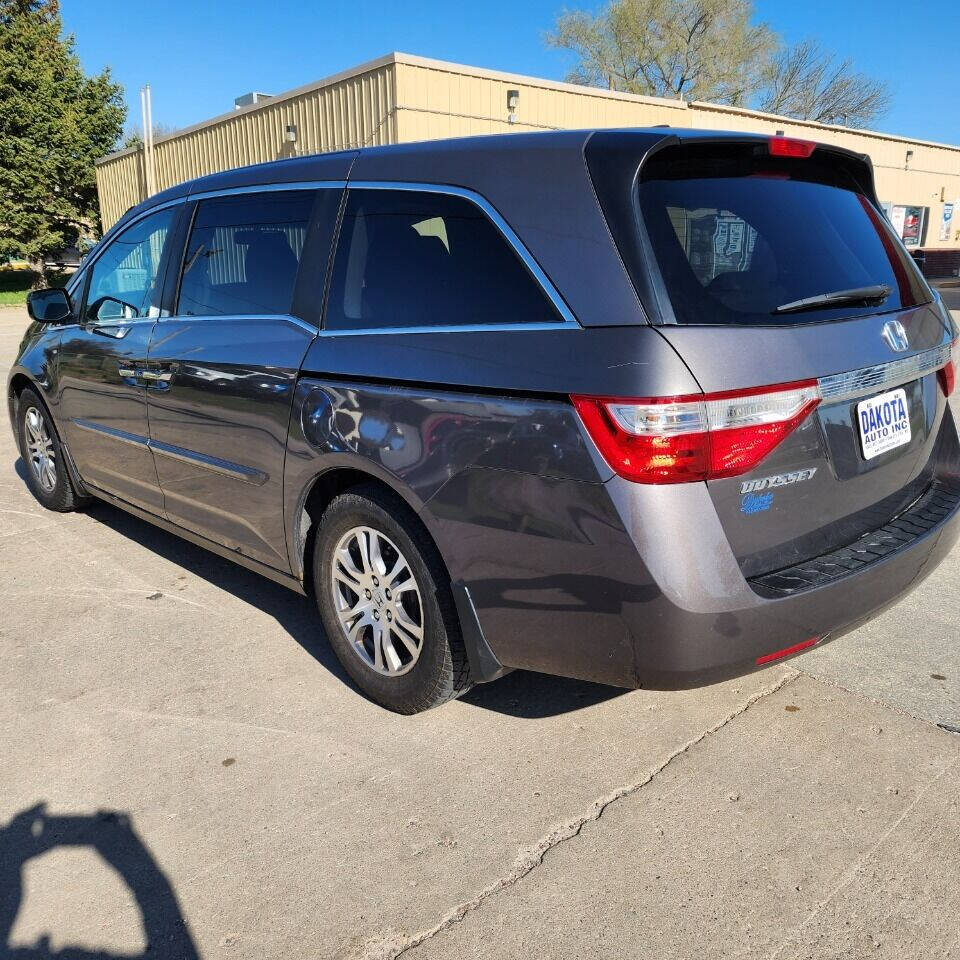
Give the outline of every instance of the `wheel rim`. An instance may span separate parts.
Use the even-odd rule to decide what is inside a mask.
[[[372,669],[387,676],[398,676],[410,671],[417,661],[423,648],[424,620],[421,593],[408,562],[396,545],[382,533],[369,527],[353,527],[342,536],[334,549],[330,585],[340,627],[351,648]]]
[[[37,408],[29,407],[26,412],[24,419],[26,431],[26,443],[32,471],[42,490],[47,493],[51,493],[55,490],[57,483],[55,452],[53,441],[48,432],[45,418]]]

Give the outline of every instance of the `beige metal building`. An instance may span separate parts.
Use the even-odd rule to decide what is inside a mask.
[[[936,258],[936,250],[956,250],[960,265],[960,147],[914,140],[894,135],[787,119],[772,114],[702,102],[685,102],[627,94],[488,70],[393,52],[371,62],[266,100],[256,94],[249,105],[154,141],[150,171],[142,147],[119,151],[97,161],[97,177],[104,227],[112,225],[127,208],[145,198],[148,181],[158,190],[204,174],[285,157],[372,145],[481,134],[572,128],[666,125],[770,133],[835,143],[872,156],[879,195],[907,246],[923,247]]]

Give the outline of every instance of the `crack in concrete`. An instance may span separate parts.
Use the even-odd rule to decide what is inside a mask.
[[[520,852],[510,871],[484,888],[474,897],[459,904],[447,912],[436,925],[412,935],[403,935],[368,943],[363,952],[357,956],[357,960],[394,960],[443,932],[483,905],[486,900],[519,882],[541,865],[547,853],[567,841],[579,836],[584,826],[599,819],[610,805],[634,794],[648,785],[677,759],[739,717],[756,703],[774,694],[786,685],[803,675],[798,670],[783,676],[776,682],[754,693],[733,711],[670,753],[648,772],[642,779],[620,787],[594,800],[586,812],[557,826],[533,846]]]

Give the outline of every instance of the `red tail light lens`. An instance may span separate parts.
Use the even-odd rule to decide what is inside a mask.
[[[817,146],[815,142],[799,139],[780,137],[771,137],[769,141],[769,152],[771,156],[798,158],[809,158]]]
[[[821,398],[816,380],[737,391],[667,398],[643,399],[575,396],[571,399],[586,429],[609,465],[622,477],[637,482],[653,484],[692,482],[740,475],[753,469],[815,409]]]
[[[942,369],[938,371],[938,378],[945,397],[949,398],[954,391],[956,384],[956,371],[955,362],[952,358]]]

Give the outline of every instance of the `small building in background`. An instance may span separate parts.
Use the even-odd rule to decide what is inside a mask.
[[[837,144],[872,157],[878,193],[890,220],[908,247],[924,253],[928,276],[944,276],[960,272],[960,147],[910,139],[894,135],[791,119],[742,108],[641,96],[483,69],[393,52],[378,59],[277,96],[254,92],[238,98],[232,111],[155,140],[153,181],[158,191],[204,174],[287,157],[375,145],[484,134],[579,128],[672,126],[776,134]],[[143,148],[135,147],[105,156],[97,164],[97,180],[104,228],[108,228],[131,206],[146,198]]]

